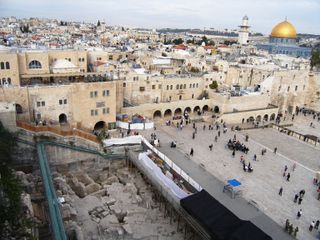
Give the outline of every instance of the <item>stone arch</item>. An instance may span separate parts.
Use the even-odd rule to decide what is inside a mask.
[[[172,112],[171,109],[167,109],[166,111],[165,109],[164,116],[166,118],[170,118],[172,116]]]
[[[21,105],[19,104],[15,104],[16,112],[16,114],[22,114],[23,113],[23,109]]]
[[[160,110],[158,110],[154,112],[153,116],[154,120],[156,118],[161,118],[162,116],[162,114]]]
[[[247,119],[247,122],[254,122],[254,118],[255,117],[251,116]]]
[[[209,109],[208,105],[204,105],[202,109],[203,112],[205,112],[209,111]]]
[[[40,62],[36,60],[32,60],[28,65],[29,69],[41,69],[42,67],[41,63]]]
[[[59,122],[60,124],[64,124],[67,123],[67,118],[66,114],[63,113],[59,115]]]
[[[261,115],[258,115],[256,118],[257,123],[258,122],[261,122]]]
[[[215,106],[214,109],[214,113],[219,113],[220,111],[219,107],[217,106]]]
[[[182,115],[182,112],[181,108],[177,108],[174,112],[174,116],[177,116]]]
[[[200,112],[200,107],[199,106],[196,106],[196,108],[195,106],[193,110],[196,114],[199,110]]]
[[[264,121],[268,121],[268,114],[265,114],[263,118]]]
[[[190,107],[186,107],[184,111],[184,113],[187,112],[190,114],[191,112],[191,108]]]
[[[103,129],[106,127],[106,123],[104,121],[100,121],[96,123],[94,127],[94,129],[95,131]]]
[[[273,113],[272,115],[271,113],[270,120],[271,121],[275,120],[275,116],[276,118],[275,113]]]

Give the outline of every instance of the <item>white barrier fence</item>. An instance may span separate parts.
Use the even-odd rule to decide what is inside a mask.
[[[159,156],[158,157],[165,161],[167,165],[171,168],[187,182],[197,190],[200,191],[202,190],[202,187],[185,172],[172,161],[164,154],[157,149],[149,143],[149,141],[140,135],[136,135],[138,136],[131,136],[123,138],[119,138],[109,139],[103,140],[104,147],[105,146],[119,145],[134,144],[141,144],[142,141],[151,151],[152,151]]]
[[[116,121],[116,126],[120,128],[127,129],[129,129],[129,126],[131,130],[139,130],[152,129],[154,128],[154,124],[153,122],[147,123],[132,123],[130,124],[126,122]]]
[[[142,142],[151,150],[156,154],[158,155],[158,157],[165,161],[174,171],[178,174],[187,182],[197,190],[200,191],[202,190],[202,187],[186,173],[179,167],[174,163],[165,155],[162,153],[148,142],[145,138],[141,136]]]

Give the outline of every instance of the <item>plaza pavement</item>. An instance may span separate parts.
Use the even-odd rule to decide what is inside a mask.
[[[303,240],[316,239],[317,231],[309,232],[308,228],[312,220],[320,219],[319,203],[317,199],[316,187],[312,183],[316,170],[319,170],[319,158],[320,150],[294,138],[281,133],[273,129],[258,129],[241,132],[231,132],[229,128],[226,134],[221,133],[218,143],[214,142],[214,138],[217,134],[216,130],[208,130],[208,123],[205,131],[201,130],[204,123],[196,123],[198,131],[195,139],[192,139],[192,125],[186,126],[182,131],[173,126],[157,125],[157,131],[142,131],[146,138],[150,140],[150,133],[155,132],[161,143],[159,150],[166,154],[169,158],[175,162],[204,188],[220,201],[226,202],[228,208],[243,219],[250,219],[258,226],[262,226],[266,230],[265,222],[258,212],[248,210],[248,202],[239,203],[233,209],[233,201],[241,202],[241,199],[232,200],[227,194],[221,194],[223,185],[228,179],[237,178],[242,184],[243,197],[274,220],[280,227],[271,226],[267,232],[273,231],[275,236],[280,236],[287,217],[293,225],[299,227],[298,238]],[[226,148],[226,144],[229,139],[233,139],[235,133],[237,138],[251,149],[247,155],[237,151],[234,159],[230,150]],[[244,172],[240,163],[241,154],[246,158],[246,164],[250,161],[254,171],[250,173]],[[294,195],[303,189],[307,190],[301,205],[293,202]],[[289,182],[282,176],[285,164],[290,168],[291,177]],[[177,148],[173,150],[169,147],[172,140],[177,141]],[[301,207],[303,211],[302,217],[298,220],[295,215]],[[194,156],[189,159],[186,155],[190,152],[191,146],[194,150]],[[267,152],[263,157],[261,154],[261,148],[266,148]],[[297,161],[297,169],[293,172],[291,166]],[[278,192],[281,185],[283,189],[283,195],[279,197]],[[249,142],[244,141],[245,133],[249,133]],[[278,146],[278,153],[274,155],[273,150],[274,146]],[[257,162],[252,160],[254,154],[257,154]],[[213,149],[211,152],[208,146],[213,143]],[[285,238],[289,234],[282,234],[281,240]],[[204,164],[204,168],[198,165]],[[217,177],[220,181],[213,177]]]

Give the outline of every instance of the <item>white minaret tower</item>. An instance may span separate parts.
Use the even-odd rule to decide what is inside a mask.
[[[239,26],[240,28],[239,32],[238,41],[241,45],[246,45],[248,44],[249,36],[249,30],[250,26],[248,24],[248,17],[246,16],[244,16],[242,20],[242,24]]]

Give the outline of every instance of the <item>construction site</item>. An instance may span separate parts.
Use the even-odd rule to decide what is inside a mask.
[[[18,147],[16,151],[16,163],[20,170],[16,173],[22,181],[26,193],[25,204],[28,208],[29,215],[35,218],[39,224],[33,230],[35,237],[41,239],[187,239],[199,239],[196,229],[199,225],[189,226],[194,223],[184,217],[177,200],[172,198],[152,176],[152,172],[143,172],[132,158],[138,160],[138,154],[144,151],[143,144],[128,145],[104,148],[97,143],[76,137],[68,138],[55,135],[49,132],[35,133],[21,129],[19,135]],[[184,191],[189,192],[185,186]]]

